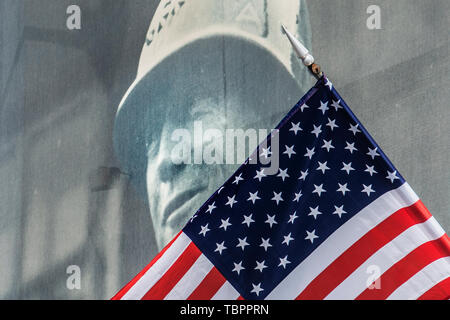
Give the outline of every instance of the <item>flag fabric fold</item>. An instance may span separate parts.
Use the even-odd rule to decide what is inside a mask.
[[[279,168],[276,174],[268,175],[264,164],[253,164],[248,160],[210,198],[193,216],[183,229],[150,264],[112,299],[191,299],[195,300],[218,299],[224,300],[247,299],[450,299],[450,239],[350,109],[326,77],[322,77],[316,84],[294,107],[277,127],[279,146]],[[272,145],[275,141],[270,134],[265,144],[258,147],[253,156],[274,158]]]

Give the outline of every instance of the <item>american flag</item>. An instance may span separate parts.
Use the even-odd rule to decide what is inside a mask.
[[[195,214],[183,229],[150,264],[112,299],[223,299],[450,299],[450,241],[448,236],[349,108],[326,77],[322,77],[288,114],[277,127],[279,134],[279,169],[277,174],[267,175],[263,164],[252,164],[247,160],[236,172]],[[261,157],[272,157],[270,134],[266,143],[255,151]]]

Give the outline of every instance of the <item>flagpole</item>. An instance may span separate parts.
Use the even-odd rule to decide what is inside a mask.
[[[323,75],[320,65],[316,64],[314,58],[306,47],[296,38],[288,31],[284,25],[282,27],[294,50],[297,55],[302,61],[303,63],[317,79],[321,78]]]

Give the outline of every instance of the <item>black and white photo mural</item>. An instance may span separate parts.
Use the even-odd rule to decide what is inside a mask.
[[[282,29],[281,23],[310,50],[326,74],[389,158],[396,166],[446,232],[450,232],[450,140],[450,97],[449,58],[450,2],[446,0],[423,1],[419,0],[378,1],[358,0],[335,1],[321,0],[175,0],[1,0],[0,5],[0,263],[0,299],[109,299],[142,269],[181,229],[198,209],[239,167],[254,149],[314,84],[315,79],[296,56]]]

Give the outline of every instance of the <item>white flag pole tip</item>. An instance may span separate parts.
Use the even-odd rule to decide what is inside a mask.
[[[314,58],[310,53],[308,49],[296,38],[288,31],[286,27],[282,24],[282,28],[291,44],[295,53],[302,61],[305,66],[307,66],[316,77],[319,78],[322,76],[322,73],[319,66],[318,65],[313,62],[315,62]]]

